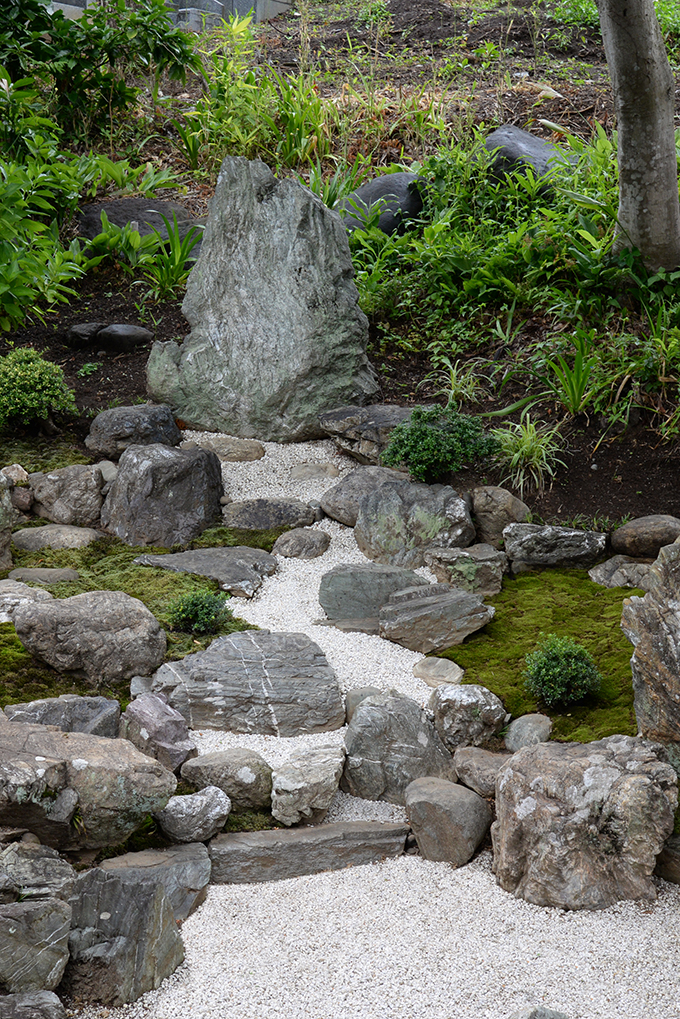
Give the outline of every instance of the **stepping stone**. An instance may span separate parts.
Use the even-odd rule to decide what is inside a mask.
[[[8,575],[8,579],[28,583],[35,583],[45,585],[51,585],[61,583],[74,582],[80,579],[80,575],[76,570],[68,568],[17,568]]]
[[[275,830],[247,833],[221,834],[211,840],[208,849],[212,863],[211,884],[261,883],[378,862],[403,855],[408,829],[407,825],[372,822],[340,822],[333,824],[287,830]]]
[[[291,480],[302,481],[308,481],[339,477],[339,467],[329,463],[310,463],[297,465],[290,469],[290,475]]]
[[[224,526],[244,530],[266,530],[284,527],[300,528],[311,525],[315,520],[316,513],[313,507],[296,499],[288,498],[260,498],[231,502],[223,508],[223,518]]]
[[[407,648],[424,654],[445,650],[462,642],[466,637],[480,629],[494,617],[495,608],[486,605],[478,595],[442,584],[434,584],[427,587],[417,587],[398,592],[390,597],[390,601],[380,609],[380,636]]]
[[[79,548],[84,547],[103,537],[102,533],[88,527],[79,527],[71,525],[48,524],[44,526],[31,528],[23,528],[12,533],[12,541],[17,549],[31,551],[37,551],[44,548],[50,548],[54,550],[70,548]]]
[[[310,559],[318,557],[324,554],[330,545],[331,537],[326,532],[309,528],[294,528],[279,537],[272,548],[273,554],[304,559]]]
[[[272,575],[277,570],[277,562],[274,556],[261,550],[243,546],[198,549],[181,553],[157,555],[144,554],[134,559],[134,563],[141,565],[158,567],[176,572],[185,572],[216,579],[221,589],[240,597],[251,598],[261,586],[263,577]]]
[[[199,442],[188,440],[180,443],[180,448],[191,448],[195,446],[210,450],[216,454],[221,461],[228,462],[246,462],[259,460],[265,456],[265,448],[258,440],[237,438],[230,436],[210,437],[202,436]]]
[[[424,658],[415,664],[413,668],[413,675],[417,678],[422,679],[429,687],[435,687],[446,684],[460,685],[465,671],[455,663],[448,659],[432,657],[433,658]]]

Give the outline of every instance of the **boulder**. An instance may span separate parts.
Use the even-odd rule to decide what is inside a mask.
[[[260,754],[252,750],[237,747],[201,755],[184,763],[181,770],[181,777],[191,785],[199,789],[209,786],[215,786],[227,794],[231,801],[233,812],[269,809],[271,805],[272,769]]]
[[[498,176],[529,167],[536,177],[544,176],[552,171],[563,169],[569,164],[569,157],[564,151],[551,143],[541,139],[513,125],[503,125],[488,135],[484,144],[487,151],[491,156],[491,168]]]
[[[128,882],[115,873],[95,868],[78,876],[71,902],[73,914],[69,946],[71,955],[60,991],[82,1002],[96,1002],[116,1006],[137,1000],[142,994],[154,989],[182,963],[184,950],[170,902],[160,882]]]
[[[680,835],[671,835],[666,841],[656,861],[655,875],[671,883],[680,884]]]
[[[247,530],[267,530],[285,527],[299,528],[308,526],[315,521],[315,512],[311,506],[294,498],[259,498],[232,502],[223,507],[223,522],[225,527]]]
[[[128,679],[137,674],[149,675],[164,659],[167,643],[166,636],[158,621],[141,601],[119,591],[93,591],[67,598],[21,604],[13,611],[13,621],[19,638],[30,653],[60,672],[78,672],[85,675],[90,683],[96,686],[103,682],[115,682]]]
[[[379,636],[424,654],[444,650],[461,643],[466,637],[480,629],[494,617],[495,609],[484,604],[479,596],[441,584],[436,584],[426,587],[420,586],[397,592],[390,596],[389,602],[379,610]]]
[[[11,504],[13,508],[21,514],[29,514],[33,506],[34,498],[32,490],[28,487],[13,487],[10,492]]]
[[[369,697],[380,696],[384,691],[377,687],[371,686],[364,686],[366,687],[355,688],[348,691],[345,699],[346,721],[349,724],[358,706]]]
[[[61,525],[84,527],[90,526],[98,521],[103,501],[102,490],[104,482],[100,469],[96,466],[77,464],[52,471],[48,473],[34,473],[29,476],[29,482],[34,497],[33,512],[39,516]]]
[[[9,719],[15,722],[25,722],[53,726],[64,732],[77,732],[117,739],[120,714],[120,706],[117,700],[101,696],[91,697],[65,694],[58,697],[5,706],[5,713]]]
[[[320,648],[303,633],[273,633],[263,630],[234,633],[214,640],[206,650],[163,665],[154,675],[152,691],[165,693],[171,705],[183,714],[192,729],[211,728],[237,732],[290,736],[336,729],[344,724],[344,708],[336,675]]]
[[[60,984],[69,956],[69,934],[71,919],[71,905],[56,898],[44,898],[8,903],[0,906],[0,988],[9,995],[43,990],[52,991]]]
[[[325,553],[330,546],[331,538],[327,532],[306,527],[293,529],[281,535],[274,544],[272,551],[275,555],[305,559],[317,558]]]
[[[570,1019],[564,1012],[559,1012],[540,1006],[539,1007],[522,1010],[513,1013],[508,1019]]]
[[[319,424],[323,432],[334,440],[338,448],[363,464],[379,465],[380,456],[387,446],[394,427],[410,419],[412,409],[390,404],[374,404],[368,407],[346,406],[320,414]]]
[[[456,749],[453,759],[459,782],[471,789],[481,797],[490,798],[495,797],[495,786],[497,774],[500,769],[509,759],[510,753],[494,753],[481,748],[467,746]]]
[[[326,409],[346,403],[363,404],[378,390],[366,353],[367,321],[359,307],[346,233],[341,222],[316,196],[291,179],[277,180],[263,162],[228,156],[222,164],[200,255],[189,280],[183,310],[192,332],[179,347],[175,342],[154,344],[147,367],[148,388],[154,398],[168,402],[189,426],[269,441],[298,441],[320,435],[318,415]]]
[[[415,218],[421,213],[423,206],[421,188],[426,186],[426,181],[415,173],[402,171],[389,174],[384,174],[365,183],[335,204],[334,210],[341,214],[343,223],[348,233],[352,234],[356,229],[363,230],[372,217],[372,210],[377,204],[379,216],[377,226],[384,233],[390,235],[403,231],[410,220]]]
[[[92,339],[98,348],[110,353],[131,353],[137,348],[150,345],[154,338],[153,332],[139,325],[123,323],[114,323],[106,325],[98,331]]]
[[[163,849],[148,849],[138,852],[128,853],[105,860],[100,864],[100,868],[106,873],[115,875],[126,883],[142,884],[148,886],[158,883],[162,886],[173,911],[175,921],[181,922],[194,912],[205,899],[210,878],[211,864],[206,846],[201,843],[191,843]]]
[[[566,909],[603,909],[622,899],[654,900],[657,894],[651,875],[665,839],[671,834],[678,797],[677,776],[672,767],[658,758],[659,748],[639,738],[617,735],[587,744],[543,743],[521,749],[499,770],[496,789],[497,820],[492,827],[496,880],[504,890],[535,904]]]
[[[0,998],[0,1019],[66,1019],[66,1012],[60,1000],[55,993],[48,991],[35,991],[22,994],[6,995]]]
[[[297,755],[277,767],[273,775],[271,802],[272,815],[288,827],[297,824],[318,824],[323,820],[338,789],[345,758],[345,748],[336,746],[321,746]]]
[[[413,667],[413,675],[417,678],[421,679],[429,686],[434,688],[446,684],[460,684],[464,675],[464,670],[454,662],[448,659],[433,657],[420,659]]]
[[[18,549],[29,551],[37,551],[43,548],[49,548],[55,550],[70,548],[82,548],[103,537],[102,533],[89,527],[79,527],[67,525],[50,524],[40,527],[24,528],[14,532],[11,540]]]
[[[29,478],[29,474],[20,464],[16,463],[15,464],[9,465],[0,469],[0,474],[11,482],[12,485],[21,485],[28,484]]]
[[[195,440],[187,440],[181,443],[181,448],[191,448],[195,445],[213,452],[217,455],[220,461],[229,462],[247,462],[259,460],[265,456],[265,448],[261,443],[255,440],[222,435],[214,436],[203,434]]]
[[[121,456],[118,473],[102,508],[101,525],[129,545],[155,545],[170,547],[177,544],[186,545],[219,517],[222,486],[220,462],[214,453],[200,449],[182,450],[158,444],[142,446],[129,446]]]
[[[321,508],[326,515],[350,527],[355,526],[360,504],[364,497],[388,481],[403,480],[403,476],[393,470],[377,466],[369,466],[354,470],[348,474],[337,484],[324,493],[320,501]]]
[[[191,843],[207,841],[224,827],[231,810],[231,799],[221,790],[214,786],[207,786],[195,793],[171,797],[164,810],[153,814],[163,833],[175,843]]]
[[[172,225],[175,215],[181,240],[197,223],[189,210],[179,203],[146,197],[133,197],[94,202],[83,205],[79,211],[77,221],[78,235],[88,240],[92,240],[102,232],[101,211],[105,212],[110,224],[121,227],[134,223],[141,237],[150,234],[157,230],[165,241],[168,236],[162,216]]]
[[[11,881],[21,889],[21,900],[27,900],[52,898],[68,901],[72,893],[77,871],[54,849],[45,845],[15,842],[0,851],[0,872],[7,874]]]
[[[503,545],[503,529],[511,523],[528,521],[530,514],[530,508],[506,489],[494,486],[481,486],[472,490],[472,500],[473,514],[478,540],[499,549]]]
[[[680,519],[670,515],[650,515],[629,521],[613,531],[611,535],[611,547],[615,553],[640,558],[655,558],[664,546],[672,544],[680,535]]]
[[[403,854],[408,830],[406,825],[359,821],[328,824],[312,827],[217,835],[208,846],[212,864],[212,884],[236,884],[265,882],[380,862]]]
[[[492,813],[486,801],[470,789],[452,782],[425,776],[412,782],[405,791],[405,803],[407,816],[422,856],[428,860],[448,862],[455,867],[461,867],[470,860],[491,825]]]
[[[381,608],[392,594],[406,588],[429,587],[428,581],[412,571],[397,566],[370,564],[342,564],[334,567],[322,577],[319,589],[319,603],[329,619],[377,619]]]
[[[653,583],[652,561],[642,562],[625,555],[616,555],[606,561],[595,566],[588,571],[589,578],[596,584],[609,588],[622,587],[637,588],[645,591],[649,590]]]
[[[451,486],[415,484],[405,481],[384,484],[362,500],[354,530],[354,534],[359,548],[368,558],[378,562],[413,568],[424,565],[426,552],[433,547],[465,547],[474,540],[475,532],[466,503]]]
[[[10,570],[13,564],[11,553],[12,529],[15,525],[17,520],[17,511],[12,502],[12,494],[13,484],[7,476],[1,474],[0,479],[0,570]]]
[[[11,571],[8,575],[8,579],[30,584],[39,584],[48,586],[60,583],[70,583],[80,580],[80,574],[76,570],[69,568],[48,568],[36,567],[34,568],[18,568]]]
[[[274,556],[260,549],[243,546],[200,548],[185,552],[162,555],[144,554],[133,560],[136,564],[158,567],[176,572],[187,572],[216,579],[221,589],[237,596],[251,598],[261,586],[263,577],[272,575],[277,570],[277,562]]]
[[[506,725],[510,718],[499,698],[482,685],[442,685],[433,690],[429,704],[437,731],[446,748],[452,753],[460,746],[479,745],[498,732]]]
[[[416,778],[431,776],[455,781],[456,777],[451,756],[442,743],[428,714],[412,699],[393,690],[380,695],[367,698],[358,705],[348,726],[345,741],[347,756],[341,783],[341,789],[351,795],[371,800],[385,800],[389,802],[403,804],[406,787]]]
[[[154,760],[142,754],[128,742],[74,732],[66,733],[45,726],[7,721],[0,725],[0,825],[16,826],[34,833],[44,844],[58,848],[96,848],[120,844],[141,825],[148,814],[163,808],[177,786],[174,775]]]
[[[537,566],[582,566],[591,564],[603,556],[606,546],[607,535],[602,533],[558,526],[515,523],[507,526],[503,531],[505,551],[514,568],[516,562],[532,567]]]
[[[8,622],[12,620],[14,611],[19,605],[30,604],[52,600],[52,594],[43,590],[30,587],[26,584],[13,579],[0,580],[0,622]]]
[[[84,443],[92,452],[116,460],[130,445],[140,445],[161,444],[167,446],[177,446],[181,440],[181,433],[176,425],[170,406],[146,404],[128,407],[117,407],[103,411],[96,416]]]
[[[432,570],[438,580],[483,597],[492,597],[501,591],[503,576],[508,571],[507,555],[488,544],[476,544],[464,549],[458,548],[430,549],[425,555],[425,562]]]
[[[190,737],[186,721],[183,716],[169,705],[164,697],[151,693],[146,693],[131,701],[120,719],[119,737],[128,740],[143,753],[157,760],[171,771],[177,771],[188,758],[197,756],[197,746]]]
[[[537,713],[530,713],[515,719],[509,724],[504,740],[505,746],[511,753],[515,753],[523,747],[545,742],[549,740],[553,725],[552,721],[548,716]]]

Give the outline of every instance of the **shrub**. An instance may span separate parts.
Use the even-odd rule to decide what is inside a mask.
[[[39,353],[30,347],[13,351],[0,359],[0,430],[4,429],[10,421],[28,424],[36,420],[48,420],[54,412],[72,414],[77,412],[73,391],[67,386],[62,369],[57,365],[43,359]]]
[[[539,642],[535,651],[526,656],[525,686],[528,692],[539,698],[549,707],[559,704],[568,704],[581,700],[586,694],[598,692],[603,678],[589,652],[571,637],[559,637],[554,634],[549,634]]]
[[[437,406],[432,408],[414,407],[410,420],[395,427],[388,445],[381,458],[383,464],[390,466],[407,465],[412,476],[419,481],[435,481],[448,471],[458,471],[464,465],[491,454],[496,450],[497,444],[493,438],[485,434],[479,418],[459,413],[451,407],[445,408]]]
[[[227,594],[215,594],[203,591],[190,594],[182,597],[171,603],[168,609],[168,617],[172,629],[184,632],[192,632],[198,634],[207,634],[216,632],[219,628],[221,623],[231,615],[226,605]]]

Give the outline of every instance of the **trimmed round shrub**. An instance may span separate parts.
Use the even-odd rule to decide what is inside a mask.
[[[78,414],[73,392],[67,385],[61,367],[46,360],[33,348],[22,348],[11,352],[0,359],[0,430],[5,429],[9,423],[29,424],[37,420],[47,420],[52,413]]]
[[[412,477],[419,481],[428,482],[435,481],[450,471],[458,471],[464,465],[495,452],[498,447],[497,440],[485,433],[480,418],[459,413],[455,409],[437,406],[430,408],[414,407],[410,419],[396,426],[391,433],[389,444],[381,456],[381,462],[388,467],[406,464]]]
[[[541,700],[550,708],[558,704],[566,705],[580,700],[588,694],[597,692],[601,686],[602,676],[589,652],[571,637],[560,637],[554,634],[548,634],[539,643],[535,651],[526,656],[525,686],[528,692]]]
[[[183,596],[170,604],[168,608],[168,617],[172,630],[188,633],[205,634],[215,633],[223,622],[231,615],[226,605],[227,595],[223,593],[219,594],[203,591]]]

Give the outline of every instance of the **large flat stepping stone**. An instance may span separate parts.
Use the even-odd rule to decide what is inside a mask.
[[[466,637],[480,629],[493,619],[495,612],[494,607],[486,605],[478,595],[442,584],[433,584],[428,587],[417,587],[396,592],[379,611],[379,630],[380,636],[414,651],[425,654],[443,651],[462,642]]]
[[[406,825],[375,822],[341,822],[314,827],[246,833],[220,834],[210,841],[208,848],[212,864],[211,884],[261,883],[373,863],[402,855],[409,829]]]
[[[41,527],[23,528],[12,533],[12,541],[16,548],[29,551],[36,551],[46,547],[54,550],[70,548],[82,548],[104,536],[92,528],[69,525],[49,524]]]
[[[308,504],[293,498],[258,498],[232,502],[224,506],[223,513],[224,526],[244,530],[266,530],[284,527],[303,528],[312,524],[315,519],[315,509]]]
[[[429,582],[414,572],[397,566],[368,564],[341,564],[334,567],[321,578],[318,601],[330,620],[358,620],[378,617],[381,608],[396,591],[419,586],[428,587]]]
[[[69,568],[37,568],[18,568],[12,571],[8,575],[8,579],[25,583],[33,583],[47,586],[60,583],[74,582],[80,580],[80,574],[76,570]]]
[[[265,551],[244,546],[206,548],[180,553],[159,555],[145,554],[135,558],[134,562],[139,565],[154,566],[177,572],[187,572],[216,579],[221,589],[237,596],[251,598],[261,586],[263,577],[272,575],[277,569],[277,559]]]
[[[272,633],[263,629],[236,633],[215,639],[206,650],[163,665],[153,675],[152,692],[166,694],[171,706],[184,715],[191,729],[211,728],[234,732],[268,734],[286,737],[341,728],[345,720],[343,701],[336,675],[318,645],[302,633]]]

